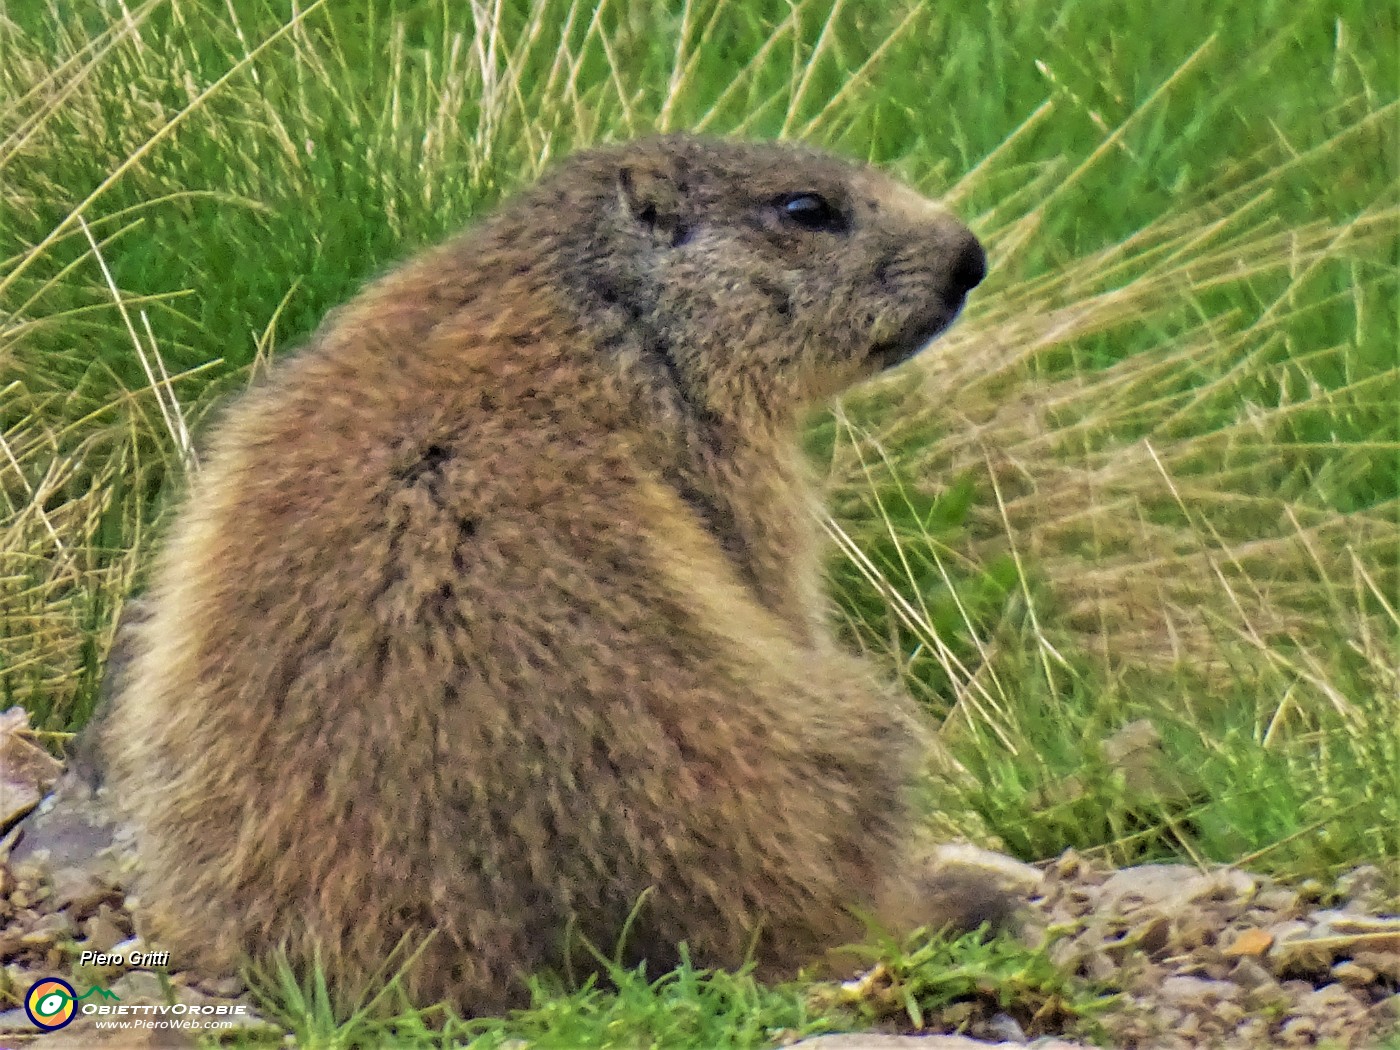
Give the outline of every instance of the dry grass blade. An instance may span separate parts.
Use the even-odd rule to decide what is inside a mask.
[[[127,157],[96,187],[17,265],[0,279],[0,297],[7,292],[11,284],[19,278],[33,261],[38,259],[87,209],[155,147],[174,133],[178,126],[254,62],[262,54],[324,4],[327,0],[314,1],[262,42],[244,58],[196,95],[188,104],[167,121],[136,150]]]
[[[1322,594],[1357,558],[1382,589],[1400,584],[1393,553],[1400,532],[1391,507],[1343,514],[1300,493],[1260,491],[1259,470],[1277,472],[1296,460],[1334,473],[1396,443],[1299,441],[1291,430],[1340,404],[1384,405],[1400,385],[1400,368],[1328,388],[1306,379],[1308,367],[1333,362],[1345,347],[1291,353],[1282,342],[1301,310],[1320,309],[1325,299],[1294,310],[1295,291],[1350,244],[1362,254],[1394,237],[1397,210],[1379,207],[1349,222],[1285,231],[1249,224],[1226,236],[1225,226],[1173,216],[1133,238],[1135,253],[1116,245],[1044,279],[995,288],[993,304],[964,321],[925,361],[920,392],[898,396],[902,410],[882,413],[886,426],[873,437],[880,446],[901,447],[920,432],[941,434],[909,463],[912,474],[935,479],[979,474],[997,494],[1001,520],[984,522],[982,557],[1004,550],[1031,552],[1089,649],[1113,654],[1115,665],[1168,666],[1185,662],[1226,675],[1238,670],[1220,659],[1220,632],[1207,614],[1224,602],[1255,649],[1307,637]],[[1250,317],[1215,312],[1156,350],[1095,371],[1043,373],[1035,362],[1092,336],[1159,322],[1191,299],[1272,273],[1286,277],[1286,287]],[[1298,670],[1327,702],[1344,708],[1335,691],[1310,672]],[[838,485],[855,489],[871,484],[861,471],[847,468]],[[1257,400],[1269,387],[1303,391],[1268,403]],[[1105,289],[1119,269],[1135,271],[1130,280]]]

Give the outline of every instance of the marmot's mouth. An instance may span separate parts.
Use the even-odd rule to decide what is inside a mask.
[[[956,317],[962,305],[961,301],[950,307],[945,307],[931,314],[912,318],[899,333],[892,338],[878,342],[872,348],[867,358],[881,369],[887,369],[903,363],[921,351],[935,338],[948,328]]]

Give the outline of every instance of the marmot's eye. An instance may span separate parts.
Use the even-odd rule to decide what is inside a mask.
[[[841,232],[847,228],[846,216],[835,206],[820,194],[808,192],[781,195],[773,202],[786,219],[805,230],[816,232]]]

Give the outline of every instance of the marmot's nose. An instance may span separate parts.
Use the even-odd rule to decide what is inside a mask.
[[[979,240],[969,231],[963,231],[961,242],[956,248],[957,255],[950,276],[955,293],[963,296],[982,282],[987,272],[986,254]]]

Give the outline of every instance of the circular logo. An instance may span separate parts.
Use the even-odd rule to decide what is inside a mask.
[[[76,993],[72,986],[63,980],[55,978],[44,978],[32,985],[26,994],[24,1002],[25,1010],[30,1020],[40,1029],[51,1031],[66,1027],[73,1019],[76,1012],[75,1005]]]

